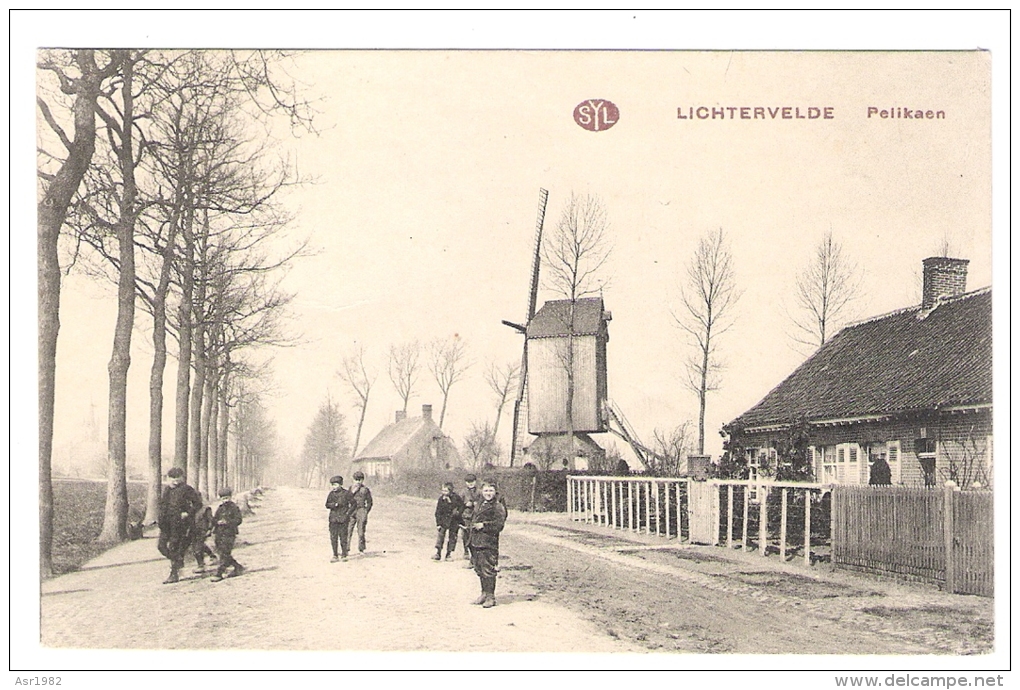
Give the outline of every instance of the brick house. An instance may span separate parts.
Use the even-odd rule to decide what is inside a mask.
[[[814,480],[825,483],[868,484],[870,465],[881,455],[889,463],[893,484],[928,487],[952,479],[965,486],[990,486],[992,453],[992,315],[990,287],[966,293],[967,260],[938,257],[925,259],[922,304],[849,325],[829,340],[760,402],[722,428],[734,446],[742,448],[753,478],[763,466],[775,466],[778,443],[795,423],[806,423]]]
[[[389,479],[404,470],[442,470],[462,467],[461,458],[452,440],[446,436],[432,418],[432,405],[424,404],[421,417],[408,418],[403,411],[396,411],[395,421],[382,429],[357,455],[352,464],[352,470],[362,470],[368,478]]]

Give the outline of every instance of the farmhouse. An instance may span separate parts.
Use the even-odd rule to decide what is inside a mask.
[[[421,417],[407,418],[405,411],[396,411],[395,422],[384,427],[354,459],[351,469],[364,471],[366,477],[389,478],[409,469],[420,470],[424,469],[435,470],[458,468],[462,466],[459,454],[452,440],[446,436],[432,418],[432,405],[424,404]]]
[[[892,483],[913,486],[932,486],[951,479],[963,487],[990,486],[992,454],[992,316],[990,287],[966,293],[967,260],[935,256],[924,260],[922,304],[849,325],[832,338],[755,406],[722,428],[734,447],[742,448],[753,478],[764,467],[775,467],[777,449],[794,424],[806,425],[814,480],[827,483],[869,484],[870,466],[881,456],[889,464]]]

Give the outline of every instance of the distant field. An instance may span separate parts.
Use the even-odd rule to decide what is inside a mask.
[[[56,575],[76,570],[85,562],[105,551],[95,541],[101,531],[106,497],[106,483],[102,481],[55,479],[53,483],[54,505],[53,569]],[[129,519],[139,518],[144,514],[146,486],[144,482],[129,482],[127,486],[129,506]]]

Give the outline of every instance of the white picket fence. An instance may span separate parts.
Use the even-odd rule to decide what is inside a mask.
[[[723,534],[727,548],[739,547],[747,551],[753,539],[760,555],[766,555],[769,539],[768,503],[771,496],[779,496],[780,523],[776,537],[780,558],[786,560],[788,539],[793,536],[802,538],[804,563],[811,564],[811,536],[810,531],[812,498],[831,488],[826,484],[779,482],[764,480],[715,480],[699,481],[686,478],[569,476],[567,484],[567,511],[572,520],[611,528],[711,545],[719,545]],[[803,492],[803,535],[788,534],[788,519],[791,496]],[[750,533],[752,506],[757,512],[757,539]],[[722,499],[726,497],[726,526],[722,524]],[[738,503],[742,504],[740,519],[733,513]],[[735,526],[739,531],[739,540],[734,537]]]

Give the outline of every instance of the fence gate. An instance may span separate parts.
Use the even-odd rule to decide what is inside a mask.
[[[719,526],[720,506],[719,489],[717,484],[713,482],[690,481],[688,487],[689,542],[710,545],[719,545]]]

